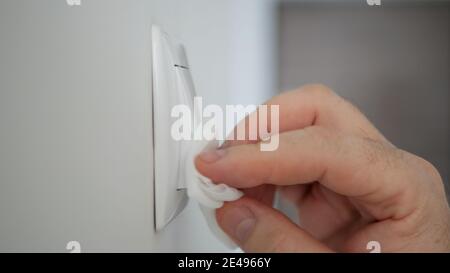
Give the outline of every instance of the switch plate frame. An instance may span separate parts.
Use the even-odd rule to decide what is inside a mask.
[[[154,158],[154,196],[155,230],[159,231],[169,224],[187,205],[188,197],[185,189],[181,189],[180,185],[184,185],[185,175],[185,156],[188,145],[187,141],[176,141],[171,135],[171,129],[173,121],[171,114],[173,106],[181,104],[188,105],[192,112],[195,92],[184,47],[183,45],[175,41],[158,26],[152,25],[152,69],[153,89],[152,93],[153,111],[153,136]]]

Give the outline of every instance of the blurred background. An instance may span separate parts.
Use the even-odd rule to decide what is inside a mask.
[[[65,0],[0,0],[0,251],[66,252],[66,243],[73,240],[79,241],[84,252],[103,251],[227,251],[211,234],[196,204],[192,202],[163,232],[154,232],[153,179],[151,46],[150,27],[156,23],[186,46],[197,93],[203,97],[205,104],[259,104],[280,92],[313,82],[326,84],[360,108],[369,118],[395,145],[425,158],[436,165],[447,184],[449,180],[449,40],[450,26],[449,1],[381,0],[381,6],[368,6],[365,0],[293,0],[289,1],[259,0],[81,0],[81,6],[69,6]],[[280,208],[290,211],[284,204],[278,204]]]

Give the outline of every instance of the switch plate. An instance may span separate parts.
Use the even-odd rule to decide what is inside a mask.
[[[152,29],[152,54],[153,88],[153,125],[154,147],[154,173],[155,227],[157,231],[161,230],[184,209],[188,200],[186,190],[181,186],[185,184],[185,158],[189,145],[188,141],[175,141],[171,134],[171,127],[174,120],[171,116],[173,106],[181,104],[188,105],[192,112],[195,93],[187,59],[183,45],[175,41],[159,27],[154,25]]]

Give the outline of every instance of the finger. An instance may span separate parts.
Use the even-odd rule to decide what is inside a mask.
[[[401,158],[401,153],[391,147],[367,139],[334,133],[327,129],[315,126],[300,130],[285,132],[280,135],[279,148],[272,152],[261,152],[258,144],[241,145],[219,150],[208,151],[212,154],[218,152],[221,156],[212,162],[205,162],[203,153],[196,158],[196,167],[203,175],[237,188],[250,188],[264,184],[285,185],[303,184],[317,181],[332,191],[345,196],[353,197],[377,207],[377,217],[400,216],[408,212],[404,209],[409,207],[396,207],[388,203],[386,208],[381,206],[379,202],[396,197],[408,198],[413,204],[417,204],[417,200],[410,200],[417,197],[416,192],[417,177]]]
[[[286,92],[273,98],[264,104],[270,107],[274,105],[279,105],[279,126],[278,131],[283,132],[315,125],[321,125],[331,127],[336,127],[342,130],[352,132],[370,138],[385,141],[383,137],[361,113],[354,107],[338,96],[326,86],[317,85],[306,85],[296,90],[290,92]],[[224,148],[250,143],[256,143],[261,139],[260,120],[261,115],[257,110],[248,116],[236,126],[226,142],[221,146]],[[270,108],[266,119],[268,128],[265,128],[261,131],[273,132],[271,121],[272,119]],[[249,189],[245,192],[252,196],[261,194],[261,188],[256,189]],[[271,204],[275,190],[269,190],[267,195],[271,195],[271,198],[266,198],[267,204]],[[238,130],[243,130],[244,139],[238,140]],[[256,122],[256,126],[251,126]]]
[[[280,186],[279,187],[279,191],[281,195],[283,198],[296,206],[300,205],[306,196],[310,193],[312,184],[296,184],[298,185]]]
[[[252,199],[244,197],[237,201],[226,204],[216,212],[218,223],[227,234],[246,252],[332,252],[325,245],[315,239],[309,234],[301,229],[282,214],[274,209]]]
[[[274,201],[276,186],[272,185],[264,184],[266,185],[261,185],[256,187],[244,189],[242,191],[244,192],[245,196],[252,198],[265,204],[269,206],[272,206]]]
[[[255,143],[262,139],[261,132],[274,133],[274,129],[272,125],[270,106],[279,105],[279,117],[277,129],[279,133],[297,129],[301,129],[309,126],[318,125],[328,128],[334,128],[348,133],[352,133],[376,140],[387,141],[358,109],[340,97],[327,87],[322,85],[315,84],[313,85],[306,85],[294,91],[286,92],[272,98],[263,105],[268,105],[267,118],[267,128],[260,128],[261,116],[257,110],[246,117],[246,118],[239,122],[222,147],[227,147],[249,143]],[[238,135],[246,137],[243,139],[238,139]],[[239,129],[244,133],[238,134]]]

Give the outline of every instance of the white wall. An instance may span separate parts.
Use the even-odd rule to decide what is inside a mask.
[[[151,112],[151,56],[150,25],[155,22],[184,42],[187,48],[198,93],[204,96],[207,103],[259,103],[272,94],[275,80],[272,71],[273,53],[272,0],[231,1],[189,0],[82,0],[82,7],[68,7],[64,0],[1,0],[0,5],[0,186],[0,251],[65,251],[65,244],[71,240],[79,240],[84,251],[217,251],[224,250],[209,232],[195,204],[189,204],[187,209],[161,233],[154,233]]]

